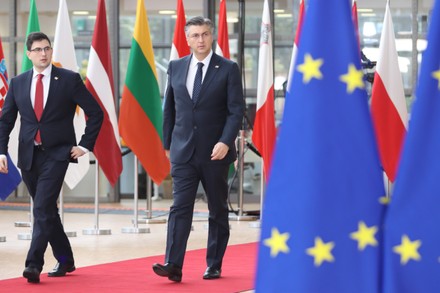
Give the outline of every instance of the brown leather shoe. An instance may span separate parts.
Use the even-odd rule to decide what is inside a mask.
[[[23,272],[23,277],[26,278],[29,283],[39,283],[40,281],[40,272],[37,268],[29,266],[25,268]]]
[[[171,263],[167,263],[163,265],[156,263],[152,266],[154,272],[158,275],[164,277],[168,277],[169,280],[176,282],[181,282],[182,276],[182,269],[178,266]]]
[[[76,270],[76,269],[74,265],[64,264],[57,263],[53,270],[49,272],[48,273],[48,277],[61,277],[66,275],[66,273],[70,273]]]
[[[221,277],[221,269],[211,268],[213,267],[208,267],[205,272],[203,276],[203,279],[207,279],[208,280],[213,279],[217,279]]]

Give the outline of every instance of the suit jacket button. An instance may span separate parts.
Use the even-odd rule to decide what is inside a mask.
[[[193,129],[197,129],[197,126],[194,126]]]

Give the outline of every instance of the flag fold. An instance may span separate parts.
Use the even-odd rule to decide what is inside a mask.
[[[328,0],[324,1],[310,1],[302,29],[299,49],[292,84],[293,91],[287,94],[283,118],[275,151],[263,209],[262,229],[259,250],[256,280],[256,292],[378,292],[380,287],[382,228],[384,207],[382,198],[385,194],[381,169],[369,110],[351,12],[351,5],[348,1]]]
[[[152,44],[150,34],[148,21],[143,0],[138,0],[135,25],[125,84],[123,89],[119,120],[119,128],[121,136],[126,144],[135,154],[150,177],[156,184],[160,184],[170,172],[170,164],[163,147],[162,126],[163,115]]]
[[[261,28],[260,45],[258,69],[257,104],[256,114],[255,119],[252,136],[252,140],[262,157],[264,168],[265,179],[269,179],[269,174],[276,137],[274,105],[274,91],[273,68],[272,39],[272,26],[270,20],[269,5],[267,0],[264,3]]]
[[[408,118],[402,78],[398,63],[398,57],[395,42],[394,30],[389,5],[387,2],[379,49],[379,57],[377,61],[376,70],[372,89],[371,104],[371,112],[381,160],[383,168],[389,180],[394,182],[400,157],[401,150],[407,127],[408,122]]]
[[[21,177],[19,172],[17,168],[11,159],[9,154],[6,154],[8,163],[8,174],[4,174],[0,173],[0,200],[5,200],[17,187],[21,181]],[[6,65],[3,50],[1,38],[0,39],[0,118],[2,113],[2,109],[8,88],[8,77]]]
[[[92,94],[100,105],[104,115],[103,123],[100,131],[93,151],[102,170],[112,186],[115,185],[122,171],[122,157],[119,139],[120,138],[115,106],[113,88],[113,74],[111,62],[110,47],[107,25],[106,16],[105,0],[99,0],[95,25],[87,72],[86,87]]]
[[[77,72],[78,72],[78,68],[75,51],[68,9],[66,2],[66,0],[59,0],[59,7],[55,31],[52,61],[54,65]],[[69,164],[64,180],[68,187],[71,189],[75,188],[86,175],[89,169],[89,161],[90,159],[89,152],[78,158],[78,164]],[[84,111],[78,107],[74,118],[74,124],[76,139],[77,143],[80,141],[86,127],[86,123]]]
[[[222,56],[228,59],[230,59],[229,41],[229,37],[227,23],[227,17],[226,0],[220,0],[219,14],[218,19],[218,31],[217,44],[215,52],[220,56]]]
[[[430,18],[430,23],[427,38],[427,47],[422,56],[419,79],[411,114],[411,119],[402,152],[402,156],[394,187],[392,198],[385,222],[384,267],[384,293],[411,292],[440,292],[440,266],[439,262],[440,250],[440,233],[438,227],[440,220],[440,182],[439,178],[440,170],[440,27],[440,1],[436,0]]]
[[[184,6],[182,0],[177,0],[177,14],[176,23],[174,31],[173,40],[170,56],[170,61],[183,57],[190,54],[190,49],[187,42],[184,27],[185,29],[186,19],[185,15]]]

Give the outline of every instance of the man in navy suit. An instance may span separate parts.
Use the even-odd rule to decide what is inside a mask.
[[[92,151],[102,123],[103,113],[99,105],[86,88],[79,74],[69,70],[59,68],[51,64],[52,56],[52,49],[50,40],[43,32],[30,33],[26,42],[28,58],[33,62],[33,69],[25,72],[11,79],[2,114],[0,118],[0,172],[7,173],[8,169],[6,157],[9,135],[13,128],[19,112],[21,125],[18,140],[18,166],[21,170],[23,179],[34,202],[33,212],[34,220],[31,243],[26,260],[23,275],[30,283],[38,283],[44,263],[44,254],[49,242],[59,264],[47,275],[51,277],[59,277],[75,270],[73,254],[69,241],[64,231],[58,212],[57,201],[64,179],[69,162],[74,162],[88,151]],[[77,106],[81,107],[88,118],[86,124],[85,132],[77,146],[76,141],[73,120]],[[36,108],[41,107],[39,114]]]
[[[168,70],[168,86],[165,97],[163,131],[164,146],[172,164],[173,192],[174,202],[170,209],[168,224],[165,264],[153,264],[154,273],[180,283],[182,276],[182,270],[187,242],[191,229],[194,205],[199,182],[201,182],[207,197],[209,212],[209,228],[206,260],[207,268],[203,276],[204,279],[218,279],[221,275],[222,262],[229,238],[228,205],[227,206],[228,188],[227,178],[229,166],[236,158],[235,140],[241,125],[244,112],[243,93],[240,72],[237,64],[212,52],[213,34],[213,25],[211,20],[201,17],[196,17],[189,20],[185,26],[187,41],[192,50],[191,55],[170,62]]]

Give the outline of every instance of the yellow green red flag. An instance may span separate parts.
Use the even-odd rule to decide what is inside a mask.
[[[170,164],[168,159],[165,154],[162,141],[162,121],[163,117],[159,87],[157,79],[152,42],[151,41],[148,21],[143,0],[138,0],[137,7],[136,20],[126,78],[121,101],[119,121],[119,128],[120,134],[126,144],[133,152],[137,157],[148,174],[156,184],[160,184],[170,172]]]

